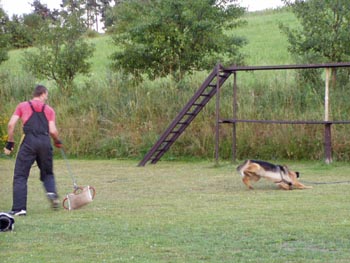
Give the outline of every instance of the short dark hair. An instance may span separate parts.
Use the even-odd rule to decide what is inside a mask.
[[[48,92],[47,88],[45,86],[41,85],[37,85],[34,90],[33,95],[33,97],[38,97],[42,95],[44,93]]]

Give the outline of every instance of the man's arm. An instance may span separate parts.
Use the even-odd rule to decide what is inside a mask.
[[[9,120],[8,127],[8,139],[6,139],[10,142],[14,142],[14,132],[16,124],[19,119],[19,116],[15,115],[12,115],[11,119]]]
[[[54,121],[49,121],[49,132],[51,137],[52,137],[54,141],[59,140],[58,131],[56,125]]]
[[[14,147],[14,132],[16,124],[19,119],[19,116],[17,115],[12,115],[8,124],[8,137],[6,145],[4,149],[4,153],[7,155],[11,154],[12,151]]]
[[[62,146],[62,142],[60,141],[58,131],[56,126],[55,121],[50,121],[48,122],[49,126],[49,131],[50,135],[54,141],[54,143],[57,148],[61,148]]]

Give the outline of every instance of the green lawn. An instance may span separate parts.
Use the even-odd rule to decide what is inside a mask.
[[[107,160],[71,160],[70,165],[77,179],[79,185],[93,185],[97,193],[94,201],[81,209],[73,211],[62,210],[55,212],[50,210],[38,178],[39,174],[37,167],[33,167],[29,182],[28,213],[27,217],[16,217],[15,232],[0,233],[0,262],[185,262],[350,262],[349,183],[313,184],[314,188],[310,190],[282,191],[266,181],[257,182],[255,190],[250,191],[245,188],[235,170],[237,164],[221,163],[218,167],[211,162],[162,162],[144,167],[137,167],[137,161]],[[289,166],[301,172],[302,180],[313,182],[347,182],[350,171],[350,165],[346,163],[336,163],[328,166],[320,162],[287,162]],[[13,160],[2,158],[0,162],[0,211],[10,210]],[[72,183],[63,160],[56,160],[55,165],[56,176],[61,197],[72,191]]]

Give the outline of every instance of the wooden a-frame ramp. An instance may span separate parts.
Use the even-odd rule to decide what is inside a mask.
[[[168,151],[171,146],[177,139],[185,130],[198,114],[210,100],[217,92],[231,74],[233,72],[225,71],[221,71],[222,67],[218,64],[209,75],[197,91],[180,112],[170,124],[163,134],[162,134],[158,140],[140,162],[137,166],[145,166],[149,162],[153,164],[157,163],[160,158]]]

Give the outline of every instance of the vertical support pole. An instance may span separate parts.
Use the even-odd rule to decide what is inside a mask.
[[[324,144],[325,152],[325,160],[326,164],[328,164],[332,163],[332,145],[331,140],[332,142],[331,135],[331,123],[327,123],[326,125],[325,123],[325,131],[324,135],[325,139],[325,146]]]
[[[237,157],[236,154],[237,141],[236,132],[236,128],[237,110],[237,72],[235,71],[233,72],[234,76],[233,93],[233,120],[234,118],[232,133],[232,162],[235,162]]]
[[[330,72],[330,68],[326,68],[326,72],[325,87],[325,97],[324,104],[325,102],[324,108],[325,106],[325,112],[324,121],[329,121],[329,84]]]
[[[331,128],[331,123],[326,123],[325,125],[324,140],[325,160],[326,163],[328,164],[332,162],[332,147]],[[330,68],[326,68],[325,90],[325,114],[324,119],[326,122],[329,121],[329,86],[330,72]]]
[[[216,125],[215,129],[216,131],[215,142],[216,140],[215,147],[215,160],[217,165],[219,161],[219,130],[220,112],[220,64],[218,64],[216,68],[216,72],[217,76],[216,77]]]

